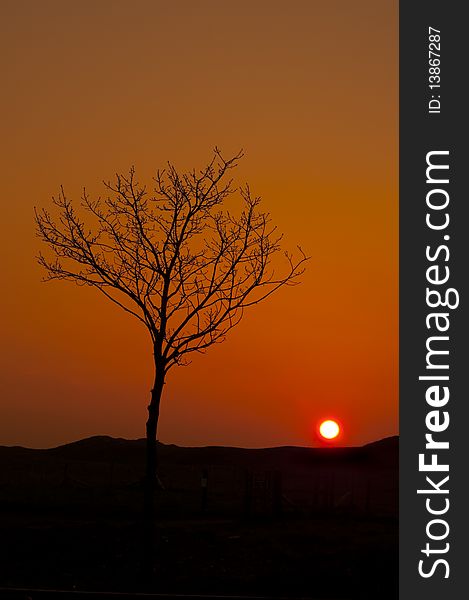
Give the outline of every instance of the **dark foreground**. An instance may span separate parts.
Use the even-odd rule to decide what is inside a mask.
[[[261,450],[161,447],[161,476],[166,489],[157,494],[151,569],[146,568],[143,540],[148,530],[142,516],[141,466],[143,462],[143,442],[93,438],[51,450],[0,448],[0,589],[1,597],[37,599],[52,596],[50,592],[6,592],[12,589],[69,590],[55,597],[91,598],[79,592],[156,593],[162,595],[195,595],[343,599],[378,599],[397,598],[397,480],[398,446],[397,437],[357,449],[326,449],[282,448]]]

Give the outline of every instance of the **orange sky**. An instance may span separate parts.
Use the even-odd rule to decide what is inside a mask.
[[[152,379],[151,351],[147,331],[92,290],[61,282],[44,284],[34,258],[40,246],[34,235],[33,205],[46,206],[62,183],[70,197],[78,197],[84,184],[92,192],[101,191],[100,181],[135,164],[140,180],[147,180],[169,159],[181,168],[204,165],[216,144],[228,155],[244,147],[246,154],[237,171],[240,182],[247,180],[285,233],[288,246],[300,243],[312,257],[301,287],[283,290],[267,303],[254,309],[226,342],[169,375],[162,406],[159,435],[163,442],[187,445],[223,444],[244,446],[311,445],[319,418],[335,416],[344,423],[344,444],[359,444],[398,433],[398,208],[397,136],[398,124],[397,2],[393,0],[315,0],[161,1],[102,0],[95,2],[13,0],[2,2],[1,42],[2,96],[2,250],[3,264],[0,443],[45,447],[96,434],[142,438]]]

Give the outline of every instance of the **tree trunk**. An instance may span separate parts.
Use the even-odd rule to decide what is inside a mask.
[[[164,382],[164,373],[157,367],[156,372],[154,386],[151,392],[151,400],[148,406],[148,418],[146,424],[146,481],[147,487],[154,489],[160,485],[159,479],[157,473],[157,430],[158,424],[160,403]]]
[[[148,418],[146,424],[146,465],[144,485],[143,546],[143,567],[144,575],[150,582],[153,576],[153,565],[155,550],[155,534],[154,525],[155,509],[154,505],[155,495],[155,490],[162,487],[157,472],[157,429],[158,423],[160,402],[164,383],[164,371],[157,366],[156,371],[154,386],[151,392],[151,400],[148,406]]]

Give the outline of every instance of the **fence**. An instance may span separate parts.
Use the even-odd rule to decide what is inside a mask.
[[[313,467],[298,469],[248,469],[227,465],[172,465],[161,470],[160,476],[166,488],[157,501],[162,514],[177,516],[200,514],[207,516],[307,516],[327,512],[362,515],[396,516],[398,504],[397,473],[391,469],[372,469],[347,467],[337,468]],[[53,460],[49,461],[4,465],[0,473],[0,500],[1,504],[67,507],[91,506],[108,510],[110,504],[117,510],[135,509],[140,503],[140,483],[144,473],[130,464]]]

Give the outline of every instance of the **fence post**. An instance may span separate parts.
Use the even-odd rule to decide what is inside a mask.
[[[208,469],[204,468],[201,474],[201,510],[204,515],[207,509],[208,491]]]
[[[245,475],[245,485],[244,506],[244,510],[245,516],[249,516],[251,512],[252,501],[253,483],[253,477],[252,473],[246,470]]]
[[[274,516],[281,516],[282,512],[282,475],[281,471],[275,470],[273,476],[273,510]]]

